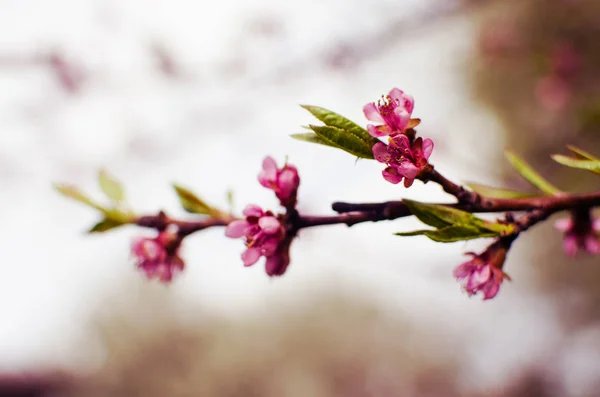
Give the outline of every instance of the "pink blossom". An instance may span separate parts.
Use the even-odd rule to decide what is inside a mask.
[[[482,292],[483,296],[483,300],[494,298],[497,294],[503,279],[507,277],[500,269],[485,258],[486,254],[478,255],[472,254],[472,259],[458,266],[453,273],[454,277],[461,281],[463,287],[469,296]]]
[[[558,220],[555,224],[556,229],[564,233],[563,247],[566,254],[574,257],[579,249],[591,254],[596,254],[600,253],[600,244],[599,240],[600,230],[600,219],[592,220],[589,209],[581,212],[575,213],[569,218]]]
[[[176,234],[171,231],[161,231],[156,238],[149,238],[143,237],[135,239],[132,245],[132,252],[137,260],[137,267],[143,271],[149,279],[156,278],[164,282],[170,282],[173,278],[175,274],[182,271],[184,267],[184,262],[178,255],[180,241],[178,239]]]
[[[300,181],[299,175],[297,169],[293,166],[286,163],[282,168],[278,168],[275,160],[271,157],[266,157],[263,161],[262,170],[259,174],[258,179],[261,185],[265,187],[273,190],[283,206],[288,207],[292,207],[295,205],[297,192]]]
[[[287,264],[275,263],[277,261],[281,262],[281,244],[285,237],[285,229],[279,220],[269,211],[265,212],[259,207],[255,205],[248,205],[243,212],[245,219],[231,222],[226,229],[226,236],[232,238],[244,238],[247,249],[242,254],[242,259],[245,266],[250,266],[254,264],[263,256],[267,258],[266,266],[268,275],[277,275],[279,269],[287,267]]]
[[[456,267],[453,272],[454,277],[458,279],[469,296],[482,292],[483,296],[483,300],[491,299],[496,296],[504,279],[510,280],[509,276],[502,271],[507,253],[515,238],[499,238],[483,252],[479,255],[472,253],[468,253],[472,259]]]
[[[414,98],[397,88],[393,88],[386,97],[383,96],[377,103],[368,103],[363,108],[364,115],[368,120],[383,124],[375,126],[371,124],[367,125],[367,129],[370,135],[374,137],[379,137],[398,134],[403,132],[409,124],[414,107]]]
[[[376,160],[389,166],[382,173],[383,177],[391,183],[396,184],[400,182],[404,179],[404,187],[410,187],[419,175],[428,165],[428,160],[432,152],[434,144],[432,140],[428,139],[417,138],[411,143],[410,138],[403,134],[399,134],[389,138],[389,146],[380,141],[374,145],[372,150]]]

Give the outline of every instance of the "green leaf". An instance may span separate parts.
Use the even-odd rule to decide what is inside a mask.
[[[229,189],[226,193],[226,201],[227,201],[230,212],[233,212],[235,202],[234,198],[234,194],[233,190]]]
[[[173,186],[179,198],[181,204],[184,210],[190,213],[199,214],[211,214],[214,210],[213,208],[188,189],[176,184],[173,185]]]
[[[567,145],[567,147],[577,158],[585,160],[600,161],[600,159],[589,153],[572,145]]]
[[[106,209],[93,201],[88,197],[82,193],[79,189],[74,186],[65,184],[53,184],[55,190],[64,196],[72,199],[88,206],[104,212],[106,211]]]
[[[496,237],[498,234],[494,232],[479,229],[474,227],[464,226],[450,226],[434,230],[420,230],[409,232],[394,233],[399,236],[412,236],[423,235],[434,241],[447,243],[468,240],[482,238]]]
[[[559,163],[568,167],[581,169],[589,171],[600,175],[600,160],[585,160],[575,159],[567,156],[556,154],[551,156],[555,161]]]
[[[533,185],[539,189],[543,192],[549,195],[554,195],[562,192],[557,188],[551,184],[532,168],[526,162],[511,151],[507,150],[505,152],[505,156],[518,173]]]
[[[331,147],[337,148],[339,147],[330,142],[320,137],[316,134],[313,132],[310,133],[300,133],[291,135],[292,138],[303,141],[308,142],[319,144]]]
[[[490,198],[504,198],[509,199],[516,198],[535,197],[535,194],[521,192],[509,189],[492,187],[475,183],[467,183],[466,185],[472,190],[477,193],[483,196]]]
[[[405,199],[403,201],[408,207],[412,214],[424,223],[439,229],[454,225],[473,226],[480,227],[484,225],[485,221],[468,212],[446,206],[433,204],[429,204],[411,200]]]
[[[330,143],[330,144],[347,152],[361,158],[373,159],[374,157],[372,151],[372,145],[350,133],[346,130],[331,126],[320,126],[310,125],[311,129],[321,138]]]
[[[504,236],[508,235],[513,234],[515,230],[515,226],[513,224],[509,224],[494,222],[484,221],[484,223],[480,226],[480,230],[484,230],[495,233],[499,236]]]
[[[321,107],[306,105],[302,105],[302,107],[310,112],[314,116],[328,126],[338,128],[346,131],[358,138],[368,145],[370,148],[379,141],[370,135],[367,130],[348,119],[330,110]]]
[[[122,184],[115,179],[104,170],[100,170],[98,174],[98,181],[101,189],[109,199],[116,203],[122,203],[125,197],[124,190]]]
[[[124,225],[128,223],[124,223],[111,218],[105,218],[99,222],[92,227],[88,232],[89,233],[99,233],[104,232]]]

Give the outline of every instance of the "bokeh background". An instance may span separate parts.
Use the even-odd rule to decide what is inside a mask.
[[[96,214],[54,194],[52,181],[71,182],[98,196],[95,173],[104,167],[125,182],[130,203],[140,214],[164,210],[183,216],[169,183],[183,183],[214,204],[226,206],[226,190],[233,189],[237,211],[250,202],[275,209],[276,200],[255,181],[263,157],[269,153],[282,162],[286,154],[301,172],[300,210],[327,215],[331,201],[381,201],[405,197],[428,201],[444,200],[439,187],[419,184],[407,191],[380,178],[381,165],[288,138],[312,118],[297,105],[305,103],[327,107],[363,123],[362,106],[397,86],[415,96],[420,133],[437,142],[431,161],[452,179],[528,189],[502,161],[503,148],[512,147],[560,187],[576,191],[593,190],[599,181],[551,163],[548,156],[570,142],[597,153],[600,118],[600,4],[594,0],[308,0],[302,1],[80,0],[0,0],[0,238],[3,258],[0,285],[0,382],[3,395],[134,396],[597,396],[600,385],[600,264],[597,258],[568,259],[561,253],[561,238],[549,222],[530,231],[513,246],[505,269],[513,278],[491,302],[466,297],[452,276],[452,268],[464,260],[463,252],[481,249],[486,242],[436,244],[422,237],[400,239],[391,233],[416,227],[414,220],[304,230],[292,248],[292,265],[284,277],[270,280],[259,266],[242,268],[240,241],[224,239],[222,230],[203,231],[185,241],[186,271],[169,287],[145,280],[128,258],[130,238],[148,232],[130,227],[97,236],[85,236],[84,229],[96,221]]]

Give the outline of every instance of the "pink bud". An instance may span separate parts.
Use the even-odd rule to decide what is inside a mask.
[[[300,181],[299,175],[296,167],[286,164],[281,168],[277,168],[277,165],[275,161],[272,157],[266,157],[263,162],[263,168],[258,177],[259,183],[263,186],[273,190],[283,206],[288,207],[292,207],[295,205],[297,192]]]

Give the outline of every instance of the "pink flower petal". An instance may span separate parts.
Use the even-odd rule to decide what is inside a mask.
[[[466,287],[467,289],[475,292],[491,279],[492,273],[489,265],[485,265],[479,270],[474,271],[468,281]]]
[[[263,167],[262,171],[259,173],[258,178],[259,183],[263,186],[269,188],[274,184],[277,178],[277,165],[275,161],[272,157],[266,157],[263,161],[262,167]]]
[[[173,275],[173,271],[172,273],[171,268],[164,264],[161,265],[161,266],[157,268],[157,275],[161,282],[168,282],[172,281]]]
[[[399,107],[395,109],[394,110],[394,126],[395,126],[397,130],[402,131],[406,128],[407,125],[410,120],[410,114],[403,108]]]
[[[281,225],[279,221],[275,217],[271,216],[264,216],[259,219],[258,223],[260,227],[265,234],[272,235],[278,233],[281,229]]]
[[[261,246],[261,254],[267,257],[269,257],[273,255],[276,251],[279,244],[279,240],[276,238],[269,238],[265,240]]]
[[[279,276],[284,274],[289,264],[289,255],[285,254],[278,254],[267,258],[265,265],[265,270],[268,276]]]
[[[577,252],[578,248],[577,238],[573,235],[569,234],[565,236],[563,243],[563,248],[566,254],[570,256],[575,256]]]
[[[224,234],[228,237],[233,238],[238,238],[243,237],[246,230],[250,225],[247,221],[243,220],[236,220],[229,223]]]
[[[258,247],[247,248],[242,254],[241,257],[245,266],[250,266],[256,263],[261,256],[261,249]]]
[[[410,142],[407,136],[403,134],[399,134],[394,136],[390,139],[390,146],[394,146],[401,150],[403,152],[411,149],[410,146]]]
[[[592,225],[593,232],[594,231],[600,233],[600,218],[593,220]]]
[[[158,259],[161,255],[162,251],[165,249],[156,242],[152,240],[147,239],[141,243],[140,252],[142,256],[146,259],[150,260],[154,260]]]
[[[411,161],[405,160],[401,162],[400,166],[397,167],[397,171],[398,173],[406,178],[414,180],[418,174],[420,170],[417,166],[414,165]]]
[[[395,101],[400,101],[401,104],[403,100],[404,93],[403,91],[396,87],[395,87],[390,90],[389,94],[388,94],[391,99]]]
[[[414,109],[414,97],[408,94],[404,94],[404,106],[406,110],[411,115]]]
[[[430,139],[426,139],[423,141],[422,152],[422,157],[427,160],[428,160],[432,152],[434,147],[434,142]]]
[[[391,99],[398,102],[400,107],[410,114],[413,112],[414,106],[414,98],[410,95],[405,93],[401,90],[397,88],[393,88],[390,92],[389,95]]]
[[[137,266],[140,269],[145,273],[148,278],[152,278],[155,273],[158,263],[154,261],[151,261],[145,260],[138,263]]]
[[[391,159],[390,155],[388,151],[388,146],[381,142],[379,142],[374,145],[372,149],[374,157],[377,161],[382,163],[386,163]]]
[[[600,253],[600,244],[597,237],[593,235],[588,235],[587,237],[586,235],[584,242],[585,250],[590,254],[596,254]]]
[[[555,229],[562,232],[566,232],[572,229],[573,225],[573,222],[571,218],[562,218],[564,219],[557,220],[554,225]]]
[[[397,184],[402,181],[403,177],[397,173],[396,169],[392,168],[393,167],[388,167],[382,171],[383,178],[387,181],[393,184]]]
[[[299,183],[299,178],[298,173],[295,167],[288,167],[281,171],[278,180],[278,186],[280,190],[278,197],[281,199],[285,200],[291,197],[297,190]]]
[[[376,105],[372,102],[367,104],[363,107],[363,112],[366,118],[370,121],[383,123],[384,121],[380,114],[378,109]]]
[[[267,172],[276,172],[277,170],[277,166],[276,162],[271,156],[267,156],[263,161],[262,166],[263,170]]]
[[[476,268],[472,261],[468,261],[456,267],[453,271],[453,276],[458,279],[463,279],[470,276]]]
[[[370,135],[376,138],[377,138],[389,135],[392,133],[392,130],[389,126],[385,125],[375,126],[371,124],[367,124],[367,129]]]
[[[500,287],[500,284],[496,282],[490,282],[484,287],[483,292],[483,300],[486,300],[491,299],[495,297],[499,291]]]
[[[247,217],[260,217],[264,215],[263,211],[259,206],[251,204],[248,204],[243,211],[243,215]]]

